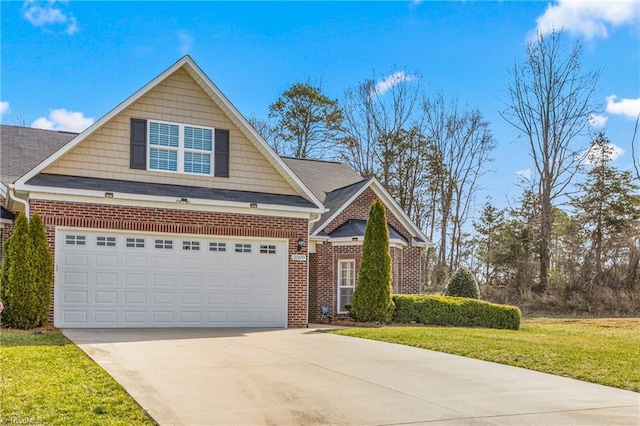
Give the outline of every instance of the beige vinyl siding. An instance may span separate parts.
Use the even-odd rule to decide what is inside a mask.
[[[291,186],[257,148],[248,139],[204,90],[204,84],[200,85],[184,68],[180,68],[122,112],[100,128],[65,155],[46,168],[43,172],[56,174],[203,187],[294,195],[295,191]],[[130,118],[139,118],[226,129],[230,131],[230,149],[229,178],[129,169]]]

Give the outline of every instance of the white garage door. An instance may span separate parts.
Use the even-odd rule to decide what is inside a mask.
[[[96,230],[58,229],[56,233],[56,281],[54,293],[54,325],[58,327],[285,327],[287,320],[287,243],[282,240],[243,239],[224,237],[181,236],[169,234],[138,234]]]

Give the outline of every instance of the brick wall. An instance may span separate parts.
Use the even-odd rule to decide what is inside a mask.
[[[167,209],[146,208],[112,205],[105,205],[39,200],[31,200],[31,211],[40,215],[46,227],[49,245],[55,257],[55,226],[124,230],[159,233],[173,233],[274,238],[285,238],[289,240],[289,253],[307,254],[307,237],[308,221],[303,219],[208,212],[201,212]],[[307,325],[307,314],[308,272],[307,263],[302,261],[292,261],[288,255],[288,327],[303,327]],[[301,252],[297,252],[297,241],[300,236],[305,237],[305,246]]]
[[[316,253],[311,254],[310,258],[309,281],[309,321],[319,321],[321,317],[321,306],[330,306],[330,316],[335,319],[339,319],[345,315],[337,314],[337,289],[338,261],[342,259],[354,259],[356,270],[356,282],[362,254],[362,245],[353,245],[335,246],[327,242],[316,245]],[[419,293],[420,287],[421,263],[420,263],[422,248],[406,246],[401,248],[397,247],[391,247],[390,252],[392,259],[392,289],[395,294],[408,294]],[[377,197],[369,187],[325,228],[325,232],[331,232],[349,219],[367,219],[370,207]],[[387,208],[386,212],[387,222],[410,242],[412,236],[396,217]]]

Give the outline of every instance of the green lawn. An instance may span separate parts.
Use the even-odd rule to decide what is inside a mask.
[[[52,424],[151,425],[156,424],[125,391],[121,386],[96,364],[81,350],[58,332],[39,334],[15,332],[7,332],[2,329],[0,336],[0,424]]]
[[[640,319],[544,319],[523,320],[520,331],[472,328],[410,327],[355,328],[331,331],[337,334],[386,341],[516,366],[634,391],[640,391]]]

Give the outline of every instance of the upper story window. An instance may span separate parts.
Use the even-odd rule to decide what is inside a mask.
[[[208,175],[212,175],[213,137],[213,129],[209,128],[154,121],[149,121],[148,136],[148,143],[149,155],[148,168],[151,170]]]

